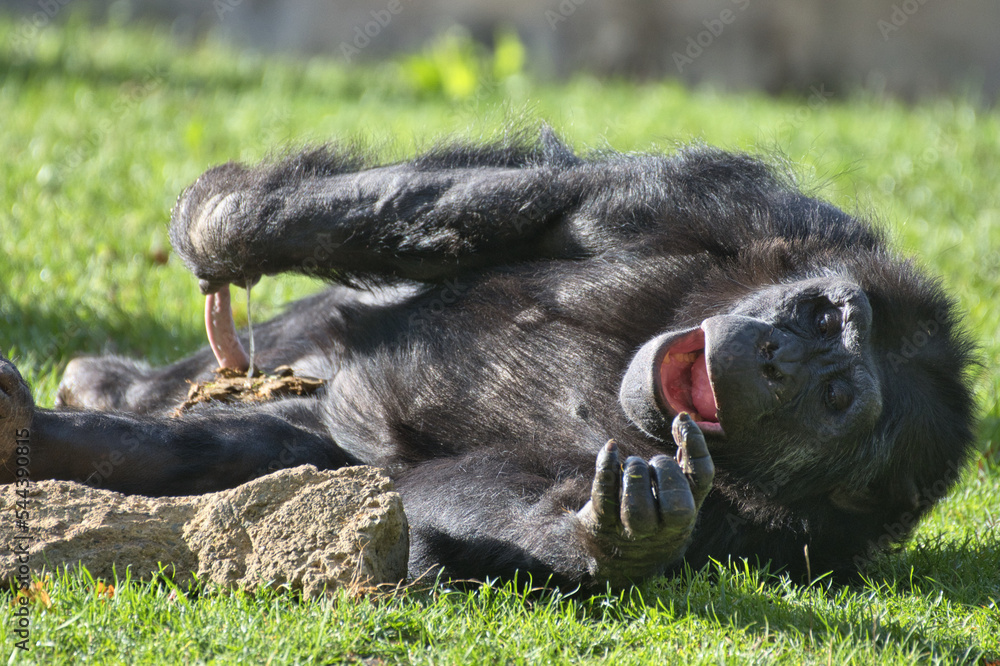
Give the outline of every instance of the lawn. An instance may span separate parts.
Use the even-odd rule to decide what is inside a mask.
[[[282,149],[339,138],[366,145],[385,158],[401,157],[448,135],[488,138],[508,123],[547,122],[579,149],[668,150],[690,141],[758,152],[793,165],[805,189],[886,225],[902,251],[941,276],[968,314],[968,326],[982,345],[976,391],[983,420],[976,457],[957,487],[900,551],[876,560],[862,585],[838,586],[820,580],[807,587],[736,562],[649,583],[626,594],[579,598],[524,593],[498,582],[461,590],[442,585],[382,595],[342,594],[321,602],[298,602],[287,594],[198,593],[121,578],[111,595],[84,572],[57,572],[42,584],[49,598],[32,605],[30,650],[14,648],[8,595],[3,600],[4,650],[13,662],[239,663],[333,662],[388,663],[911,663],[915,661],[1000,664],[1000,340],[1000,189],[1000,114],[954,98],[910,106],[861,94],[840,99],[817,85],[810,97],[781,98],[685,89],[674,83],[605,82],[582,76],[561,84],[541,83],[522,73],[517,44],[506,39],[497,58],[484,57],[454,34],[423,54],[376,67],[349,67],[339,58],[293,61],[249,55],[209,44],[180,47],[166,35],[147,30],[89,29],[73,18],[33,34],[17,21],[0,20],[0,351],[14,358],[42,407],[52,406],[59,375],[74,355],[114,352],[167,363],[205,343],[197,283],[171,252],[165,228],[175,196],[208,166],[231,159],[255,161]],[[265,279],[253,292],[254,321],[276,314],[284,303],[321,287],[305,278]],[[238,323],[246,321],[245,306],[237,304]]]

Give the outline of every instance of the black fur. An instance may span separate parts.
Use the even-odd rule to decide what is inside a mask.
[[[581,159],[546,130],[537,143],[516,138],[496,145],[443,148],[409,162],[370,169],[364,159],[328,150],[304,153],[278,164],[250,169],[230,163],[208,171],[180,197],[174,212],[171,240],[207,293],[289,270],[320,276],[339,284],[255,328],[261,367],[291,363],[298,373],[329,378],[322,395],[252,407],[206,409],[180,419],[166,418],[192,380],[205,379],[215,364],[209,349],[166,368],[150,369],[122,359],[78,359],[66,370],[57,410],[32,410],[13,365],[1,361],[0,412],[32,427],[33,475],[77,479],[137,494],[185,494],[229,487],[280,466],[310,462],[326,468],[365,462],[389,468],[402,494],[412,530],[411,575],[437,564],[456,577],[511,575],[519,569],[563,583],[620,583],[712,557],[750,556],[804,573],[807,547],[812,572],[855,570],[869,554],[902,540],[954,480],[972,439],[973,409],[967,374],[973,352],[939,283],[890,253],[879,231],[833,207],[802,194],[785,178],[755,158],[696,147],[672,156],[601,153]],[[719,341],[707,356],[726,437],[707,432],[708,459],[698,426],[676,418],[641,380],[651,370],[638,349],[662,333],[666,340],[713,317]],[[832,364],[871,379],[846,385],[859,414],[826,409],[830,397],[815,379]],[[833,307],[837,335],[815,332],[814,319]],[[620,392],[645,400],[638,408],[620,402]],[[673,455],[680,444],[680,467],[660,454]]]

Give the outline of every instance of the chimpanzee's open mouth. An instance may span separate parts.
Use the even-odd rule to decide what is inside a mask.
[[[659,373],[661,398],[676,413],[687,411],[697,423],[703,432],[722,435],[723,431],[718,418],[718,410],[706,363],[705,348],[705,333],[701,328],[697,328],[680,338],[668,343],[659,366]]]

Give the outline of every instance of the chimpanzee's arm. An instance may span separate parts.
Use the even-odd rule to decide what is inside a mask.
[[[614,443],[606,444],[581,475],[561,475],[561,480],[526,470],[518,460],[498,451],[430,461],[401,476],[397,486],[403,496],[411,527],[410,575],[415,577],[440,566],[449,577],[462,579],[490,576],[513,577],[517,572],[531,574],[537,584],[582,585],[623,585],[665,571],[684,557],[700,506],[712,485],[714,468],[701,431],[686,415],[674,420],[674,437],[679,443],[677,461],[660,454],[647,461],[635,456],[621,461]],[[563,463],[572,469],[579,461],[566,457]]]
[[[613,154],[582,160],[546,132],[539,144],[525,148],[481,147],[444,151],[406,163],[365,169],[329,152],[306,153],[281,164],[250,169],[232,163],[211,169],[181,195],[173,213],[171,240],[189,267],[201,279],[203,292],[210,293],[227,283],[246,284],[265,274],[296,272],[340,279],[383,280],[389,279],[440,280],[464,270],[533,259],[587,257],[660,226],[695,228],[678,222],[677,212],[685,209],[684,199],[697,191],[707,202],[714,199],[713,189],[732,186],[718,155],[694,154],[711,172],[711,186],[678,183],[678,159]]]

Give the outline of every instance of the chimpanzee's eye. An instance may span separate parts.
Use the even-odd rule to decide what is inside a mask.
[[[837,412],[843,411],[850,407],[854,399],[854,394],[850,387],[842,382],[836,381],[827,385],[825,396],[825,402],[830,409]]]
[[[821,336],[826,338],[830,338],[840,333],[842,321],[840,311],[835,308],[829,308],[819,312],[816,321],[816,327]]]

